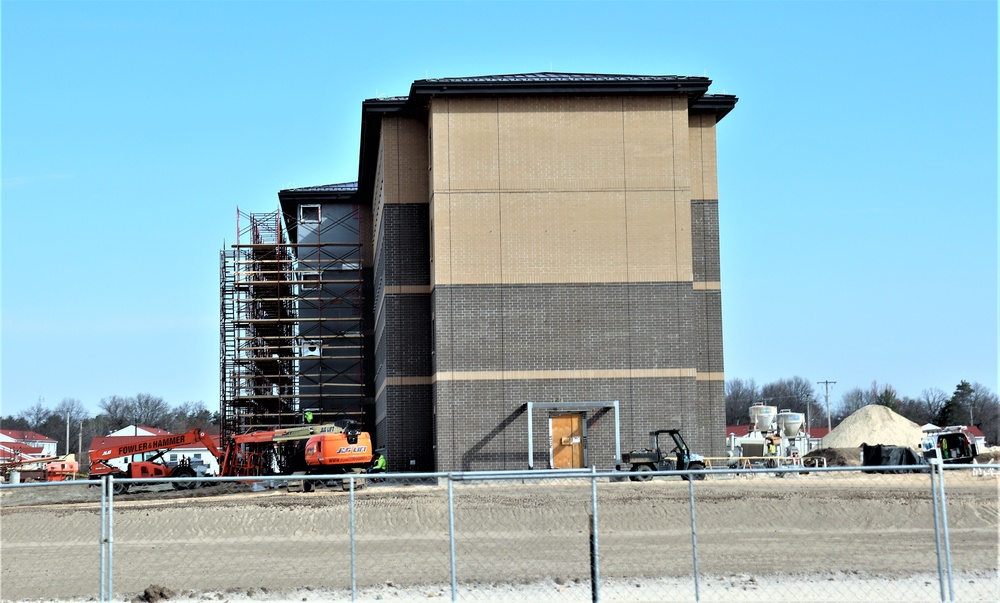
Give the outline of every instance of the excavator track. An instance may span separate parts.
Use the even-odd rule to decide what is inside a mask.
[[[306,472],[293,472],[287,480],[287,491],[291,493],[294,492],[311,492],[313,489],[313,485],[311,481],[304,479],[295,479],[296,476],[301,478],[306,476]]]

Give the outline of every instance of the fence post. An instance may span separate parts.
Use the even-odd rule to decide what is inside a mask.
[[[447,490],[448,498],[449,536],[450,563],[451,585],[451,599],[453,603],[457,600],[456,556],[455,537],[454,504],[453,483],[452,475],[450,472],[447,477],[448,481],[448,486]]]
[[[943,569],[943,559],[941,541],[941,534],[939,514],[939,503],[936,483],[935,482],[936,467],[940,459],[933,458],[928,459],[929,465],[929,471],[932,499],[932,509],[937,559],[937,565],[939,581],[940,597],[940,601],[944,602],[946,600],[945,589],[945,579]]]
[[[352,602],[356,601],[356,550],[355,529],[356,525],[355,516],[355,482],[353,477],[350,477],[349,492],[350,552],[351,597]]]
[[[113,513],[114,479],[112,475],[101,477],[101,530],[99,579],[100,585],[99,601],[110,603],[113,599]]]
[[[695,592],[695,602],[700,601],[699,576],[698,560],[697,537],[695,509],[694,486],[694,475],[689,473],[687,477],[689,488],[691,529],[692,541],[693,568]]]
[[[599,603],[600,599],[600,578],[598,537],[599,533],[598,526],[597,480],[596,473],[596,466],[591,466],[591,488],[592,508],[590,528],[591,577],[592,593],[592,599],[593,603]]]
[[[106,596],[106,587],[105,582],[107,573],[106,568],[107,517],[106,508],[108,488],[108,476],[103,476],[100,485],[101,490],[100,499],[100,515],[99,560],[99,595],[98,599],[100,603],[106,603],[108,600]]]
[[[944,465],[942,459],[936,458],[939,473],[938,482],[941,510],[940,517],[944,539],[944,545],[949,595],[949,600],[955,602],[953,575],[947,512],[946,493],[944,482]]]

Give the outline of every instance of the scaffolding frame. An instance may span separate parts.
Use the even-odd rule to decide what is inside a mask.
[[[220,430],[223,438],[253,430],[277,429],[303,423],[305,411],[315,411],[324,420],[349,418],[361,421],[364,388],[362,319],[363,313],[360,214],[356,207],[344,219],[330,220],[313,232],[314,243],[290,242],[286,224],[296,217],[283,215],[281,211],[258,213],[237,212],[237,241],[220,253]]]

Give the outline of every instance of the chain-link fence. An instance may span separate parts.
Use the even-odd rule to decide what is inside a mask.
[[[129,479],[127,495],[96,482],[8,485],[1,488],[0,595],[4,601],[49,600],[152,600],[168,594],[172,600],[422,600],[439,597],[465,601],[772,601],[1000,601],[998,570],[998,466],[946,467],[941,478],[927,466],[912,467],[721,470],[690,473],[656,472],[650,481],[632,481],[627,473],[544,471],[518,473],[382,474],[378,480],[315,478],[302,482],[271,478],[215,478],[152,485]]]

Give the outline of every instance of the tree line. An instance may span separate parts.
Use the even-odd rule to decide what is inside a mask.
[[[938,388],[925,389],[918,397],[901,396],[890,384],[880,384],[874,381],[866,388],[856,387],[844,392],[837,403],[831,400],[829,411],[830,426],[835,427],[844,419],[863,407],[874,404],[885,406],[904,417],[920,425],[931,423],[940,426],[959,425],[976,426],[982,431],[990,445],[1000,445],[1000,397],[982,384],[962,380],[950,396]],[[750,422],[749,407],[755,404],[765,404],[809,415],[811,427],[825,427],[827,423],[827,408],[824,391],[817,393],[813,382],[797,376],[789,379],[780,379],[759,388],[754,379],[731,379],[725,382],[725,404],[727,425],[742,425]]]
[[[202,401],[186,402],[176,406],[169,405],[163,398],[146,393],[141,393],[134,396],[112,396],[103,399],[98,403],[99,412],[92,416],[78,399],[66,398],[53,407],[49,407],[41,400],[17,414],[0,418],[0,428],[5,429],[31,431],[58,441],[57,454],[61,456],[69,451],[77,454],[78,460],[84,462],[88,446],[93,438],[106,435],[130,425],[156,427],[175,433],[182,433],[199,427],[210,433],[218,433],[219,416],[217,412],[210,412]],[[67,443],[67,425],[69,429],[69,439]]]

